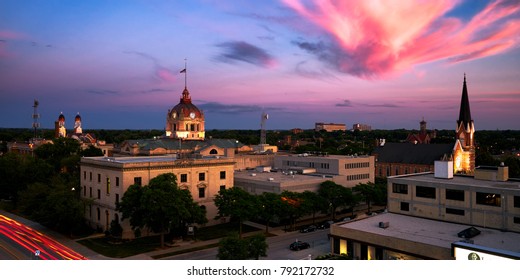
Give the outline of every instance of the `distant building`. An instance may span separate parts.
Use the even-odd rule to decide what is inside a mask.
[[[423,119],[420,123],[420,128],[419,133],[415,134],[409,134],[406,140],[406,142],[412,143],[415,144],[429,144],[431,140],[431,139],[435,138],[435,133],[430,134],[427,130],[426,126],[427,122]]]
[[[189,190],[194,200],[207,211],[208,226],[222,222],[214,220],[218,210],[212,201],[219,191],[233,186],[234,176],[233,171],[235,162],[233,158],[214,156],[198,158],[178,158],[174,156],[141,156],[139,157],[86,157],[81,159],[80,166],[80,173],[81,197],[90,202],[87,208],[85,217],[90,225],[103,231],[108,230],[113,219],[120,222],[123,229],[123,238],[133,238],[134,236],[128,220],[121,221],[121,214],[116,209],[116,205],[121,199],[128,188],[134,184],[147,185],[152,178],[165,173],[173,173],[177,178],[178,186]]]
[[[353,125],[353,131],[371,131],[372,129],[370,125],[357,123]]]
[[[328,132],[339,131],[346,131],[346,126],[345,124],[329,123],[315,123],[315,131],[319,131],[324,130]]]
[[[314,174],[322,176],[341,176],[333,180],[346,187],[352,187],[360,183],[374,182],[374,156],[352,156],[330,155],[319,156],[304,154],[295,155],[290,155],[276,155],[274,161],[274,168],[281,171],[288,172],[293,172],[303,174]]]
[[[291,128],[291,133],[294,134],[296,134],[303,133],[303,129],[299,128],[293,128],[292,130]]]
[[[423,145],[408,143],[385,143],[375,148],[372,154],[376,158],[375,171],[377,177],[385,177],[423,172],[434,171],[434,162],[443,158],[448,158],[452,157],[454,144],[433,144]]]

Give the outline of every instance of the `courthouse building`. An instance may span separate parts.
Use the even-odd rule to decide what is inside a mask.
[[[213,201],[214,197],[219,191],[233,186],[233,171],[235,162],[233,158],[216,156],[197,158],[178,158],[174,155],[168,156],[118,157],[86,157],[81,159],[81,197],[92,201],[86,212],[86,219],[93,228],[98,228],[104,231],[109,229],[110,223],[114,220],[120,222],[123,228],[123,238],[133,238],[134,236],[128,220],[121,221],[121,214],[116,209],[116,205],[121,199],[128,188],[134,184],[147,185],[151,179],[165,173],[173,173],[177,178],[177,183],[180,188],[188,189],[196,202],[207,211],[208,226],[220,222],[213,219],[218,213]]]

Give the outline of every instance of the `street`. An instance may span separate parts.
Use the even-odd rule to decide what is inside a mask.
[[[53,260],[64,259],[85,259],[83,256],[54,240],[31,228],[21,223],[0,214],[0,259],[9,260],[13,260],[20,259],[24,260],[39,259],[49,259]]]
[[[330,243],[327,236],[330,230],[326,229],[308,233],[300,233],[297,231],[285,233],[283,235],[267,238],[268,248],[267,255],[268,256],[260,259],[271,260],[299,260],[308,258],[309,256],[313,259],[320,255],[330,253]],[[182,254],[164,258],[170,260],[217,260],[216,256],[218,252],[218,248],[212,248],[203,250]],[[311,246],[310,248],[298,251],[291,251],[288,245],[297,240],[308,242]]]

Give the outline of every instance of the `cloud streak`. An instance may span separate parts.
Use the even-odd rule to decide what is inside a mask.
[[[128,54],[135,55],[145,59],[148,60],[153,63],[154,67],[154,72],[153,76],[157,79],[164,82],[172,83],[176,81],[176,77],[177,73],[167,68],[162,66],[156,58],[148,54],[142,52],[134,51],[123,51],[123,53]]]
[[[228,114],[237,114],[244,113],[261,112],[262,110],[273,111],[280,111],[282,108],[270,107],[263,107],[255,105],[248,105],[228,104],[224,104],[216,102],[207,102],[199,105],[199,107],[205,111],[217,113]]]
[[[266,68],[271,68],[277,66],[277,61],[269,53],[262,49],[246,42],[240,41],[231,41],[222,43],[215,45],[223,51],[221,54],[217,56],[217,60],[225,63],[244,62],[258,66]]]
[[[457,5],[459,1],[451,0],[429,1],[408,0],[390,1],[367,0],[363,1],[343,1],[325,0],[321,1],[281,0],[285,4],[307,20],[326,31],[331,39],[315,42],[300,40],[294,43],[302,49],[316,56],[325,62],[334,66],[336,70],[365,79],[383,78],[411,69],[414,65],[437,61],[444,61],[454,63],[471,60],[502,53],[518,45],[518,35],[520,31],[520,6],[517,1],[498,1],[492,2],[466,22],[454,17],[444,16]]]

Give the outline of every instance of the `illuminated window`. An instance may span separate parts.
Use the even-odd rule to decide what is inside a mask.
[[[492,193],[485,193],[477,192],[476,195],[476,203],[482,205],[494,206],[499,207],[501,206],[501,196],[500,194]]]
[[[110,178],[106,178],[106,193],[107,195],[110,194]]]

